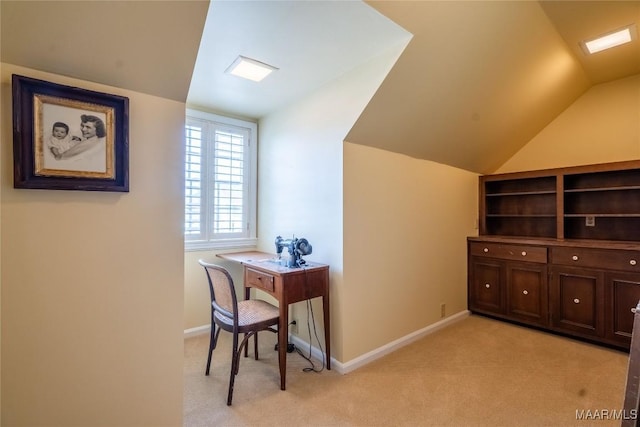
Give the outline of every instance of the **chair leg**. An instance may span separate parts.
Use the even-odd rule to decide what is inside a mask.
[[[214,324],[213,321],[211,327],[210,340],[209,349],[205,375],[209,375],[212,356],[213,350],[215,349],[218,335],[220,331],[219,327],[216,332],[215,322]]]
[[[240,354],[242,349],[238,350],[238,335],[234,333],[233,336],[233,347],[232,362],[230,371],[229,388],[228,392],[227,405],[231,407],[233,394],[235,377],[238,371]]]
[[[245,347],[244,352],[244,357],[248,357],[248,347]],[[244,338],[245,340],[248,334],[246,332],[244,335]]]
[[[252,333],[245,334],[245,336],[237,348],[237,357],[236,372],[235,370],[236,375],[238,374],[241,357],[242,351],[243,353],[243,347],[245,351],[246,351],[248,347],[249,341],[254,332],[250,332]]]
[[[258,332],[255,332],[254,337],[254,350],[255,360],[258,360]]]

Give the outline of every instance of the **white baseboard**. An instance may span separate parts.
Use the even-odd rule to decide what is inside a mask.
[[[414,342],[430,334],[464,319],[471,314],[467,309],[439,321],[424,328],[407,335],[345,363],[338,362],[335,358],[331,358],[331,365],[332,369],[341,374],[346,374]],[[210,331],[210,324],[198,327],[184,330],[184,337],[187,338],[207,333]],[[309,344],[298,337],[290,334],[288,339],[305,354],[309,351]],[[323,352],[317,347],[311,345],[311,357],[319,361],[323,360]]]
[[[463,311],[448,317],[417,331],[396,340],[345,363],[335,362],[332,359],[332,367],[338,372],[342,374],[346,374],[359,368],[418,340],[443,328],[462,320],[471,314],[467,309]]]
[[[210,333],[211,325],[210,324],[197,327],[184,330],[184,338],[188,338],[196,336]]]
[[[393,352],[445,327],[449,326],[469,316],[470,312],[465,310],[441,320],[422,329],[405,336],[352,360],[345,363],[339,362],[332,357],[331,362],[332,369],[341,374],[346,374],[388,354]],[[303,353],[308,354],[309,348],[309,344],[298,337],[290,334],[289,339],[296,347],[303,351]],[[323,358],[323,353],[316,346],[311,346],[311,356],[320,362]]]

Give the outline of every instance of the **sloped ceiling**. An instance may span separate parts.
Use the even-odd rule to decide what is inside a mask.
[[[490,173],[506,161],[592,85],[640,73],[640,44],[637,39],[633,43],[588,57],[578,48],[578,41],[634,23],[640,27],[640,1],[372,1],[353,7],[352,2],[248,1],[220,2],[214,20],[208,20],[209,1],[1,1],[1,61],[180,101],[196,100],[199,106],[219,112],[258,118],[276,110],[296,97],[287,91],[294,88],[299,96],[331,80],[374,53],[374,48],[386,49],[403,30],[412,34],[411,41],[345,140],[446,164],[479,173]],[[238,53],[261,58],[282,58],[282,76],[288,68],[297,71],[265,91],[254,85],[237,85],[230,91],[227,83],[210,73],[225,73],[218,67],[199,67],[195,64],[226,64],[234,53],[226,48],[233,43]],[[205,27],[210,23],[234,23],[243,30],[223,36]],[[341,66],[326,67],[324,75],[306,84],[300,73],[314,73],[322,62],[341,61]],[[244,7],[255,25],[245,25],[239,17],[228,13],[231,5]],[[199,96],[206,84],[224,89],[211,96]],[[344,48],[357,53],[359,45],[367,55],[335,55]],[[321,6],[322,13],[301,13],[304,6]],[[383,38],[370,28],[390,30]],[[401,32],[380,21],[391,20]]]
[[[186,101],[192,73],[208,8],[208,1],[14,1],[1,0],[0,4],[1,26],[1,58],[3,62],[149,94],[182,102]]]
[[[188,97],[189,106],[215,110],[248,118],[259,118],[306,96],[353,68],[367,61],[386,50],[406,43],[411,37],[409,33],[361,1],[245,1],[215,1],[211,2]],[[240,78],[224,72],[239,54],[275,66],[278,70],[259,83]]]
[[[640,49],[637,42],[589,57],[584,55],[578,45],[579,41],[640,21],[640,2],[420,2],[374,1],[369,4],[413,34],[413,39],[347,137],[347,141],[376,147],[481,173],[493,172],[531,139],[593,84],[616,79],[640,72]]]

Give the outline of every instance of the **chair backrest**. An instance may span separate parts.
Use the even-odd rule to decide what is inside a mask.
[[[225,268],[199,259],[199,264],[204,267],[208,279],[212,305],[214,309],[218,311],[225,316],[234,319],[234,324],[237,324],[238,318],[237,299],[233,279]]]

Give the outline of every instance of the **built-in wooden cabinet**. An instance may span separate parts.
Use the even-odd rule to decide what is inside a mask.
[[[640,299],[640,161],[615,163],[485,176],[480,177],[479,206],[480,236],[468,238],[469,306],[470,311],[627,349],[630,345],[635,307]]]

